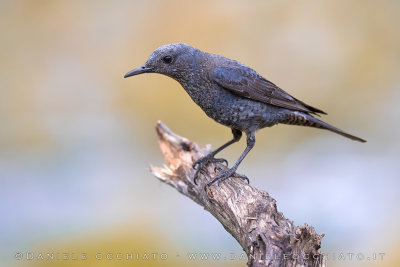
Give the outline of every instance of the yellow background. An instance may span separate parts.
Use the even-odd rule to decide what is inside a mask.
[[[336,1],[142,1],[0,1],[0,8],[0,219],[0,266],[32,266],[154,265],[177,266],[244,266],[245,261],[188,261],[187,253],[209,252],[240,255],[242,249],[211,215],[149,174],[148,164],[162,165],[163,160],[158,148],[154,127],[157,120],[161,120],[177,133],[204,145],[210,143],[214,148],[231,138],[230,130],[210,120],[191,100],[178,83],[164,76],[152,74],[123,79],[125,72],[144,63],[153,50],[166,43],[184,42],[202,50],[236,59],[250,66],[294,96],[329,113],[325,121],[368,140],[367,144],[361,144],[324,131],[292,126],[278,126],[258,132],[255,147],[237,171],[249,175],[252,184],[269,192],[277,201],[279,210],[298,225],[305,223],[315,226],[318,233],[325,232],[321,250],[327,253],[385,253],[384,261],[330,260],[328,266],[397,266],[399,259],[399,183],[400,47],[400,1]],[[94,254],[108,252],[169,253],[167,261],[101,261],[94,259]],[[31,261],[14,259],[17,252],[88,253],[87,261]],[[222,153],[232,165],[246,145],[243,141]]]

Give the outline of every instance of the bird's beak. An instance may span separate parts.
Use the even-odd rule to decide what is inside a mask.
[[[143,66],[136,68],[132,70],[125,74],[124,78],[125,78],[136,75],[144,73],[147,73],[152,71],[152,68],[145,67],[144,64]]]

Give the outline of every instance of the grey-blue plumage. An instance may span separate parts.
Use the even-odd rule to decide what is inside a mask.
[[[306,126],[329,130],[351,139],[365,143],[365,140],[347,133],[312,116],[326,113],[299,100],[290,95],[252,69],[234,60],[217,55],[204,52],[183,43],[175,43],[162,46],[153,52],[144,65],[127,73],[124,78],[143,73],[158,73],[166,75],[178,81],[196,104],[200,106],[206,114],[217,122],[232,128],[233,139],[203,158],[194,162],[193,166],[196,170],[195,183],[200,171],[210,162],[214,161],[221,162],[225,159],[217,159],[213,156],[239,139],[244,131],[247,137],[247,147],[233,167],[227,171],[221,172],[207,183],[211,184],[216,181],[220,182],[231,176],[247,179],[246,177],[235,173],[236,169],[247,154],[255,145],[255,131],[281,123],[286,124]]]

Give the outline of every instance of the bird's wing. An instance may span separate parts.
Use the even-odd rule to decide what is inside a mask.
[[[224,88],[234,93],[244,97],[265,103],[293,110],[316,114],[319,113],[326,114],[325,112],[316,108],[312,107],[293,97],[271,82],[267,80],[253,70],[245,66],[235,67],[228,66],[230,67],[217,67],[213,70],[212,79],[218,84]]]

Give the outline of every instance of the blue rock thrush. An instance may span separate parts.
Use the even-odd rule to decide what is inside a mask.
[[[216,181],[220,182],[232,176],[247,180],[246,176],[235,173],[239,165],[255,144],[255,132],[259,129],[281,123],[285,124],[305,126],[329,130],[356,141],[365,142],[365,140],[347,133],[312,116],[326,113],[303,102],[293,97],[265,78],[252,69],[234,60],[217,55],[204,52],[183,43],[173,43],[160,47],[152,53],[144,65],[128,72],[124,78],[144,73],[159,73],[171,77],[180,83],[196,104],[200,106],[206,114],[217,122],[231,128],[234,138],[206,156],[194,162],[193,167],[196,171],[194,177],[195,185],[200,171],[204,171],[207,164],[211,162],[223,162],[227,163],[225,159],[220,159],[213,157],[218,153],[230,145],[240,140],[243,131],[247,134],[247,146],[232,168],[226,171],[221,170],[217,175],[208,181],[208,186]]]

